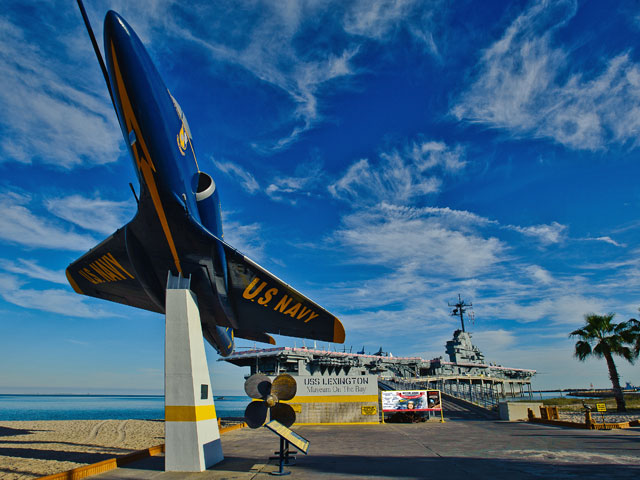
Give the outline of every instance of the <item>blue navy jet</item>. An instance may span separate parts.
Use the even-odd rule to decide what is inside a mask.
[[[219,195],[213,178],[199,168],[188,123],[177,101],[168,90],[140,40],[129,24],[115,12],[109,10],[104,21],[104,47],[106,62],[102,59],[83,7],[80,0],[79,5],[109,89],[114,107],[140,184],[137,213],[131,221],[70,265],[66,271],[67,279],[77,293],[95,297],[159,313],[165,312],[165,289],[168,272],[191,278],[191,289],[197,297],[204,337],[224,357],[234,350],[234,337],[275,344],[269,333],[341,343],[345,337],[344,327],[337,318],[223,241]]]

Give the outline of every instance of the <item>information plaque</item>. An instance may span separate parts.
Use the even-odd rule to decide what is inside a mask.
[[[288,428],[277,421],[273,420],[264,425],[269,429],[291,444],[295,447],[300,451],[306,455],[309,447],[309,441],[294,432]]]

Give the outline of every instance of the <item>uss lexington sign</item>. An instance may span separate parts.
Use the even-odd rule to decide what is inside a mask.
[[[297,384],[297,392],[296,396],[320,396],[367,395],[378,395],[377,377],[374,375],[355,375],[351,376],[295,376]]]

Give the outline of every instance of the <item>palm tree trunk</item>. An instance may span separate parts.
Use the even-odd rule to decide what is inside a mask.
[[[621,387],[619,381],[619,376],[613,359],[611,353],[604,353],[605,358],[608,366],[609,374],[613,387],[613,391],[617,406],[617,412],[626,412],[626,406]]]

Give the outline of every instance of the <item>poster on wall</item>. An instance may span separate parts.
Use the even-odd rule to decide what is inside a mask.
[[[382,411],[387,412],[425,411],[442,411],[442,406],[440,392],[439,390],[415,390],[411,391],[382,391]]]

